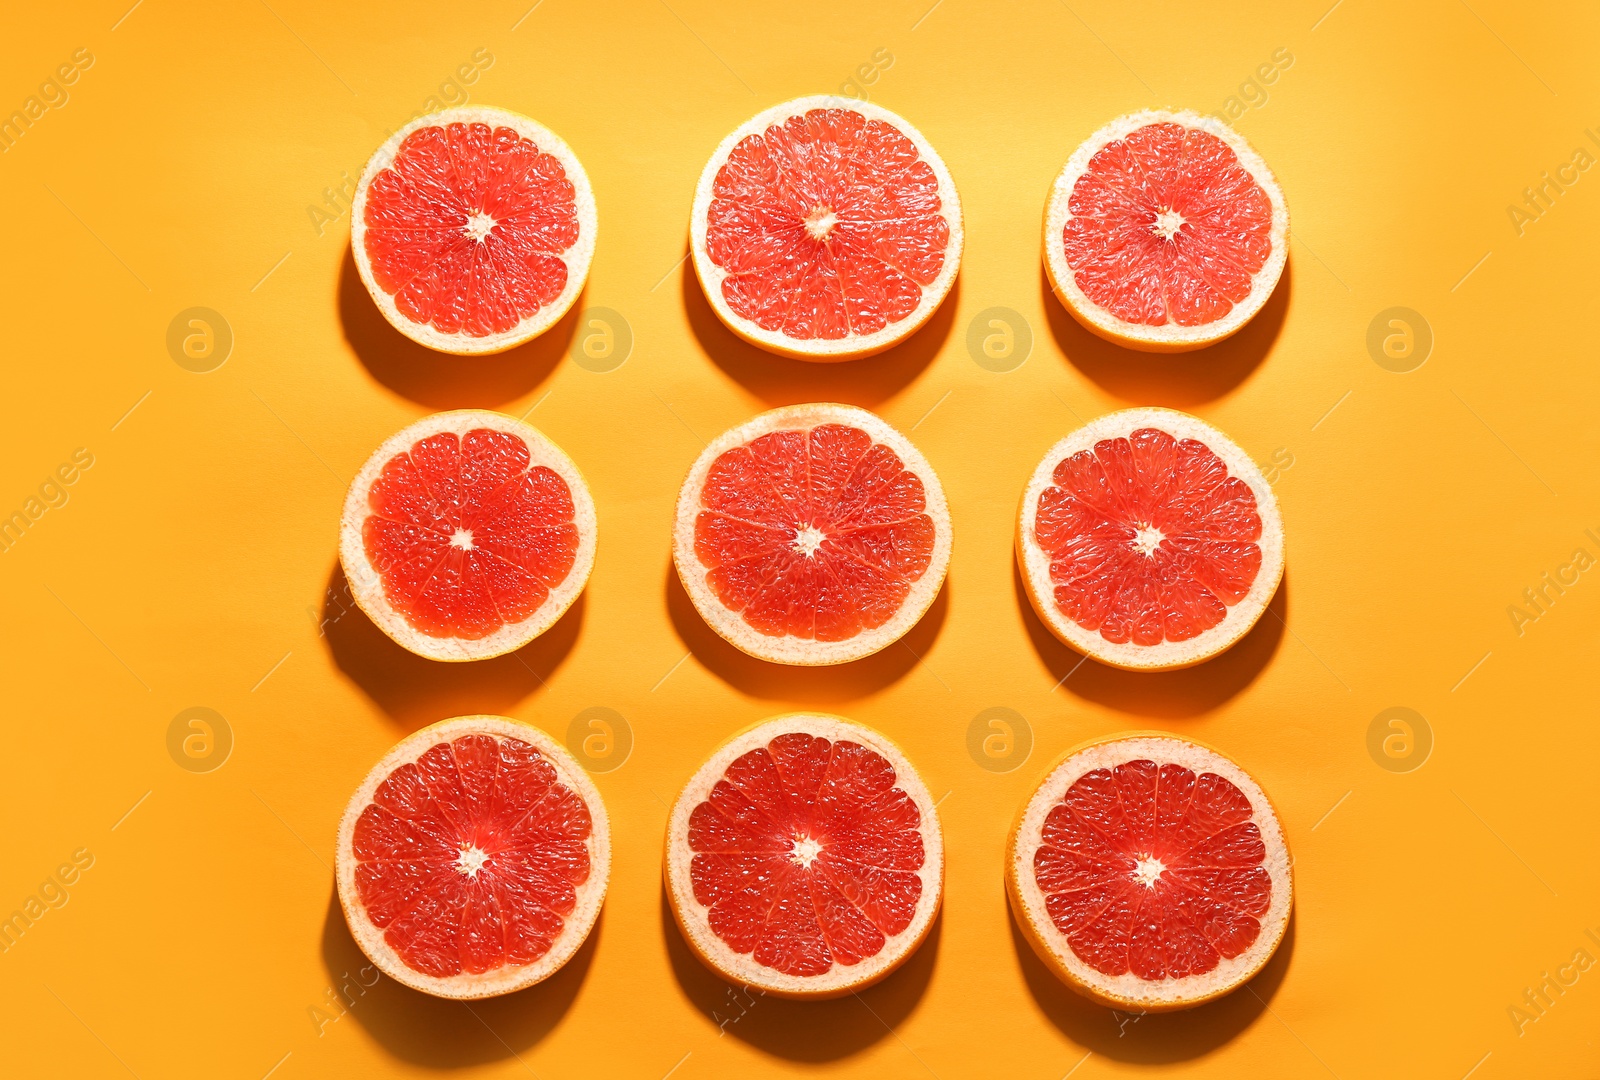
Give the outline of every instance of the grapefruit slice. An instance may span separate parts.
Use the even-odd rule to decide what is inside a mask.
[[[1168,409],[1146,408],[1115,412],[1092,421],[1051,447],[1024,491],[1017,532],[1017,555],[1028,595],[1041,620],[1066,644],[1106,664],[1136,670],[1183,668],[1217,655],[1242,638],[1259,619],[1279,585],[1284,565],[1282,523],[1271,487],[1250,458],[1221,432],[1195,417]]]
[[[1285,934],[1293,900],[1292,864],[1277,814],[1262,789],[1239,765],[1209,747],[1170,735],[1149,733],[1097,741],[1075,748],[1054,765],[1024,806],[1011,832],[1006,861],[1007,893],[1017,922],[1036,953],[1067,985],[1099,1003],[1129,1011],[1163,1012],[1195,1006],[1232,991],[1262,970]]]
[[[787,998],[828,998],[856,991],[883,979],[910,956],[927,936],[941,901],[943,878],[942,836],[932,799],[919,776],[895,745],[879,733],[834,715],[792,714],[768,720],[731,738],[697,771],[671,808],[666,842],[665,873],[669,902],[684,937],[703,962],[727,980]]]
[[[542,433],[515,418],[484,410],[463,410],[430,415],[392,436],[370,458],[349,488],[341,520],[340,560],[356,603],[385,633],[412,652],[437,661],[462,661],[488,658],[518,649],[552,626],[581,593],[593,566],[596,532],[595,506],[577,465]]]
[[[870,655],[899,639],[921,618],[936,597],[949,565],[952,526],[941,485],[925,458],[904,436],[868,410],[837,404],[806,404],[772,410],[722,434],[696,459],[678,496],[673,556],[681,581],[702,617],[721,636],[748,654],[776,663],[809,666],[843,663]]]
[[[568,311],[584,287],[595,245],[596,210],[588,178],[577,158],[562,140],[537,122],[505,109],[465,105],[424,116],[404,126],[378,149],[362,173],[351,205],[352,251],[360,276],[384,316],[402,334],[430,348],[454,354],[488,354],[510,349],[543,333]]]
[[[566,963],[584,942],[598,917],[610,874],[609,820],[596,788],[568,751],[538,729],[505,717],[478,715],[445,720],[406,737],[373,768],[351,799],[338,829],[336,888],[354,939],[381,972],[400,983],[441,998],[474,999],[507,993],[542,981]]]
[[[1288,215],[1282,192],[1267,166],[1245,140],[1220,120],[1190,112],[1144,111],[1113,120],[1078,147],[1056,179],[1047,202],[1044,224],[1044,260],[1052,287],[1078,321],[1095,334],[1128,348],[1160,352],[1184,351],[1214,344],[1237,331],[1262,308],[1279,280],[1287,255]]]
[[[811,95],[763,111],[724,139],[705,167],[696,190],[691,219],[691,249],[696,273],[714,311],[735,334],[759,347],[808,361],[839,361],[871,355],[899,343],[925,323],[950,290],[959,266],[963,237],[959,198],[945,165],[924,137],[901,117],[874,104],[842,97]]]

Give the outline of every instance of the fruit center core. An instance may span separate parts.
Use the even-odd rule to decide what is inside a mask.
[[[1143,525],[1136,530],[1133,545],[1135,549],[1145,556],[1151,556],[1165,538],[1164,534],[1159,529],[1149,525]]]
[[[497,223],[492,216],[480,211],[474,213],[469,216],[463,230],[468,237],[481,243]]]
[[[795,839],[790,858],[802,868],[808,868],[821,852],[822,846],[818,841],[808,836],[800,836]]]
[[[1152,230],[1160,239],[1169,240],[1176,235],[1186,219],[1179,213],[1169,208],[1164,208],[1157,213]]]
[[[827,238],[837,221],[837,217],[832,208],[819,204],[811,210],[804,223],[807,232],[813,239],[821,241]]]
[[[1166,868],[1160,859],[1150,856],[1145,856],[1137,860],[1132,876],[1135,881],[1147,888],[1152,888]]]
[[[450,539],[450,547],[471,551],[474,547],[472,530],[456,528]]]
[[[809,558],[813,556],[826,537],[824,533],[811,524],[801,527],[797,527],[793,544],[793,550]]]
[[[488,854],[476,846],[470,844],[463,847],[460,851],[457,862],[457,869],[468,878],[476,878],[479,871],[488,861]]]

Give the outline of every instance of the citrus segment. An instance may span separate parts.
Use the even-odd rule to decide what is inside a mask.
[[[938,906],[942,868],[942,846],[931,800],[909,763],[880,735],[837,718],[796,714],[760,725],[723,746],[693,779],[674,807],[668,834],[668,892],[686,936],[709,964],[731,980],[794,996],[830,995],[857,989],[885,975],[915,949]]]
[[[1046,211],[1045,260],[1054,287],[1076,317],[1093,331],[1129,347],[1162,351],[1199,348],[1229,336],[1258,311],[1275,286],[1286,258],[1287,214],[1281,192],[1267,167],[1244,140],[1219,120],[1194,114],[1150,111],[1120,118],[1094,134],[1072,155],[1053,187]]]
[[[735,645],[765,659],[802,664],[835,663],[864,656],[896,639],[920,618],[938,590],[948,563],[949,525],[942,490],[924,458],[900,434],[867,411],[839,405],[808,405],[775,410],[721,436],[695,463],[679,497],[675,554],[679,574],[702,616]]]
[[[1168,410],[1139,408],[1104,416],[1055,445],[1039,466],[1025,492],[1018,530],[1019,559],[1030,597],[1043,619],[1064,641],[1104,661],[1123,667],[1166,668],[1198,662],[1227,648],[1255,624],[1283,573],[1281,524],[1272,490],[1247,456],[1220,433],[1192,416]]]
[[[560,139],[530,119],[505,110],[473,106],[447,110],[418,119],[397,132],[374,156],[363,173],[352,206],[352,248],[364,282],[391,324],[420,343],[448,352],[479,353],[501,351],[540,334],[564,314],[582,288],[593,251],[595,216],[588,180],[573,154]]]
[[[378,624],[409,649],[437,659],[472,659],[520,647],[554,622],[582,589],[593,561],[594,507],[576,466],[535,429],[498,413],[464,411],[430,416],[388,440],[358,476],[346,501],[341,556],[356,599]]]
[[[462,717],[425,729],[404,741],[378,764],[352,799],[339,831],[339,896],[356,939],[382,971],[406,985],[445,997],[484,997],[538,982],[561,966],[584,940],[597,914],[609,872],[608,826],[596,791],[565,751],[533,728],[502,717]]]
[[[959,199],[942,162],[918,132],[897,115],[862,101],[810,96],[762,112],[723,142],[706,166],[697,191],[690,232],[696,270],[716,311],[735,332],[764,347],[808,359],[845,359],[885,349],[915,331],[936,308],[952,284],[962,250]]]
[[[1281,827],[1264,793],[1240,767],[1210,749],[1170,736],[1135,736],[1102,741],[1068,754],[1047,776],[1023,810],[1013,834],[1008,862],[1008,891],[1019,919],[1040,956],[1077,990],[1117,1007],[1160,1009],[1187,1007],[1227,992],[1257,973],[1285,932],[1293,887]]]

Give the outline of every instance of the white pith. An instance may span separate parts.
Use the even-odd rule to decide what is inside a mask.
[[[813,556],[826,537],[822,531],[811,525],[807,525],[797,529],[793,548],[799,553],[809,558]]]
[[[584,770],[563,746],[539,729],[509,718],[485,714],[453,718],[420,730],[397,744],[373,767],[352,796],[340,822],[336,844],[336,884],[339,899],[352,935],[361,949],[383,974],[406,986],[439,997],[470,1000],[508,993],[542,981],[565,965],[584,943],[596,922],[607,890],[611,859],[608,816],[599,792]],[[576,888],[577,900],[573,911],[564,917],[564,926],[545,955],[529,965],[505,967],[478,975],[464,973],[440,979],[412,969],[384,939],[384,932],[367,918],[356,881],[357,860],[353,848],[355,824],[383,781],[404,764],[414,762],[435,745],[475,734],[520,740],[532,746],[554,766],[559,781],[578,795],[588,806],[592,829],[586,841],[591,866],[588,878]]]
[[[872,729],[829,714],[797,713],[773,718],[739,734],[720,746],[693,776],[673,804],[668,823],[665,872],[670,904],[680,928],[701,960],[731,982],[787,997],[831,997],[860,989],[888,975],[913,953],[928,933],[941,901],[944,870],[942,834],[934,802],[919,774],[893,742]],[[688,845],[689,818],[736,758],[782,734],[801,732],[835,742],[843,740],[859,743],[884,757],[895,768],[895,783],[915,804],[921,817],[924,854],[921,894],[906,929],[888,938],[878,953],[853,965],[837,964],[819,976],[793,976],[757,964],[751,955],[737,953],[710,929],[708,908],[694,898],[691,868],[694,853]]]
[[[812,361],[840,361],[868,356],[899,343],[923,325],[949,293],[958,272],[963,246],[963,227],[959,197],[945,164],[924,136],[901,116],[869,102],[832,95],[817,95],[798,98],[767,109],[740,126],[722,141],[710,158],[698,182],[691,213],[690,246],[694,268],[709,302],[723,323],[744,340],[779,354]],[[728,273],[711,259],[707,247],[708,218],[717,174],[734,148],[744,139],[813,109],[847,109],[895,127],[915,145],[920,158],[928,163],[938,182],[941,211],[949,227],[949,239],[940,273],[922,292],[917,308],[900,320],[868,334],[852,334],[840,339],[796,339],[778,330],[770,331],[734,312],[722,296],[722,283]],[[821,237],[808,223],[808,229],[817,240]]]
[[[1056,636],[1075,649],[1113,666],[1142,670],[1160,670],[1193,665],[1221,653],[1242,638],[1260,618],[1278,587],[1284,566],[1282,518],[1272,489],[1249,456],[1218,430],[1198,418],[1173,410],[1145,407],[1110,413],[1091,421],[1051,447],[1024,489],[1017,527],[1016,545],[1026,590],[1037,613]],[[1050,573],[1050,556],[1039,546],[1035,534],[1039,496],[1052,485],[1054,468],[1065,458],[1091,448],[1101,440],[1126,437],[1140,428],[1157,428],[1179,439],[1193,438],[1205,444],[1225,463],[1230,474],[1244,482],[1253,493],[1262,524],[1260,568],[1246,595],[1213,627],[1186,641],[1165,640],[1154,646],[1109,642],[1096,630],[1088,630],[1069,618],[1056,604]]]
[[[596,517],[593,499],[579,469],[565,453],[538,430],[514,418],[486,410],[458,410],[427,416],[387,439],[369,459],[352,483],[343,506],[340,534],[340,561],[355,601],[380,629],[409,651],[436,661],[465,661],[489,658],[520,648],[550,628],[581,594],[593,566],[596,542]],[[387,463],[423,439],[446,431],[461,436],[479,427],[517,436],[529,449],[529,469],[547,465],[565,481],[571,493],[579,542],[572,569],[527,619],[503,626],[481,639],[435,637],[417,629],[388,601],[380,575],[368,558],[361,530],[368,513],[369,490]],[[470,549],[471,531],[460,530],[450,538],[452,548]]]
[[[1260,310],[1275,288],[1287,259],[1288,213],[1282,191],[1267,165],[1245,139],[1220,120],[1190,111],[1147,110],[1117,118],[1091,135],[1072,154],[1050,188],[1044,218],[1044,260],[1052,288],[1071,313],[1091,331],[1126,347],[1148,351],[1182,351],[1205,347],[1234,334]],[[1219,320],[1195,326],[1182,326],[1172,323],[1153,326],[1125,321],[1089,299],[1077,285],[1066,259],[1062,234],[1072,216],[1069,197],[1096,153],[1145,125],[1168,122],[1203,130],[1224,141],[1267,196],[1272,208],[1269,256],[1252,281],[1251,292]]]
[[[488,861],[488,855],[474,844],[469,844],[461,849],[457,863],[458,870],[469,878],[476,878],[478,873]]]
[[[808,836],[803,836],[795,838],[791,859],[802,868],[809,868],[822,851],[823,847],[818,841]]]
[[[837,217],[832,210],[819,204],[806,219],[805,226],[809,236],[819,241],[825,240],[831,232],[837,221]]]
[[[1179,232],[1186,219],[1179,213],[1168,208],[1158,211],[1152,230],[1160,238],[1169,240]]]
[[[1160,859],[1150,856],[1146,856],[1137,860],[1133,874],[1135,880],[1147,888],[1152,888],[1166,868]]]
[[[407,337],[437,351],[461,355],[486,355],[510,349],[544,333],[564,316],[583,291],[594,255],[597,225],[595,201],[587,174],[571,148],[558,136],[531,118],[502,108],[470,105],[444,110],[415,119],[394,133],[373,155],[362,172],[351,205],[351,251],[363,284],[389,323]],[[365,208],[370,184],[376,176],[392,164],[404,139],[418,129],[452,123],[479,123],[510,128],[559,161],[573,187],[579,234],[573,246],[558,254],[567,267],[567,280],[561,292],[549,303],[507,331],[480,337],[463,332],[444,333],[429,325],[415,322],[400,312],[392,296],[377,285],[365,247]],[[467,229],[469,236],[483,225],[475,214]]]
[[[1144,555],[1151,556],[1159,547],[1165,537],[1161,530],[1152,526],[1146,525],[1136,530],[1134,542],[1134,547]]]
[[[485,213],[477,212],[469,216],[467,223],[464,227],[465,234],[474,240],[481,242],[491,233],[496,223],[493,217]]]
[[[1102,741],[1068,754],[1050,770],[1026,803],[1013,829],[1007,862],[1007,885],[1017,916],[1027,920],[1031,944],[1068,984],[1098,1001],[1118,1008],[1160,1010],[1189,1007],[1229,992],[1253,977],[1267,962],[1284,936],[1293,902],[1292,862],[1277,813],[1258,783],[1236,763],[1207,747],[1172,736],[1151,734]],[[1110,769],[1136,759],[1178,764],[1198,774],[1209,772],[1222,776],[1240,790],[1249,802],[1266,851],[1263,866],[1271,882],[1270,906],[1259,920],[1260,932],[1250,947],[1233,959],[1224,959],[1207,974],[1147,981],[1130,972],[1116,976],[1105,975],[1078,958],[1047,912],[1045,895],[1034,878],[1034,862],[1046,817],[1075,781],[1094,769]]]
[[[852,406],[828,403],[789,406],[763,413],[715,438],[693,463],[680,491],[676,507],[673,554],[678,575],[701,617],[722,637],[746,653],[771,662],[805,666],[845,663],[873,654],[899,639],[919,621],[937,596],[948,569],[952,540],[949,512],[943,490],[929,463],[910,441],[874,413]],[[897,614],[883,625],[842,641],[826,642],[789,636],[766,636],[746,622],[741,614],[726,607],[705,581],[708,569],[695,552],[695,527],[710,466],[726,451],[778,430],[808,430],[824,424],[843,424],[864,430],[873,441],[893,449],[905,468],[917,475],[924,485],[925,513],[933,520],[935,541],[928,568],[912,585]],[[797,527],[796,545],[813,539]],[[805,526],[818,534],[818,546],[825,537],[812,526]]]

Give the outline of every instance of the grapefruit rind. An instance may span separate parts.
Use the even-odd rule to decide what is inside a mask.
[[[368,460],[349,487],[342,514],[340,538],[340,561],[354,600],[372,622],[408,651],[435,661],[457,662],[487,659],[519,649],[551,628],[577,599],[588,581],[595,557],[597,522],[594,502],[580,469],[556,444],[532,426],[504,414],[486,410],[457,410],[428,415],[387,439]],[[545,465],[557,473],[570,488],[579,540],[572,570],[527,619],[504,626],[480,639],[431,636],[417,629],[388,601],[381,578],[366,554],[362,526],[368,514],[368,493],[386,463],[427,437],[447,431],[462,436],[474,429],[487,429],[511,434],[525,443],[530,455],[529,468]]]
[[[1178,352],[1203,348],[1223,340],[1242,328],[1264,305],[1277,285],[1287,258],[1288,213],[1282,190],[1268,166],[1244,138],[1218,118],[1184,110],[1146,110],[1117,118],[1094,133],[1074,151],[1052,185],[1045,208],[1043,232],[1044,263],[1053,291],[1075,318],[1091,332],[1123,347],[1146,352]],[[1253,279],[1250,293],[1219,320],[1195,326],[1182,326],[1172,323],[1153,326],[1125,321],[1088,298],[1078,286],[1066,261],[1063,233],[1071,216],[1070,199],[1074,188],[1096,153],[1108,145],[1147,125],[1170,122],[1208,132],[1225,142],[1268,197],[1272,210],[1269,257]]]
[[[1104,415],[1078,429],[1052,446],[1032,475],[1022,496],[1015,543],[1018,562],[1029,600],[1041,620],[1063,643],[1106,664],[1123,669],[1149,671],[1178,669],[1202,662],[1227,650],[1245,636],[1262,616],[1281,582],[1284,566],[1282,518],[1271,486],[1247,454],[1217,429],[1190,414],[1162,408],[1137,408]],[[1096,630],[1088,630],[1069,618],[1055,602],[1050,574],[1050,557],[1034,539],[1040,495],[1053,484],[1053,471],[1059,462],[1104,440],[1125,437],[1142,428],[1157,428],[1179,439],[1195,439],[1207,445],[1226,465],[1230,474],[1245,483],[1253,493],[1262,524],[1260,568],[1245,597],[1229,608],[1223,621],[1191,639],[1149,646],[1108,641]]]
[[[544,333],[568,312],[584,289],[592,261],[596,243],[597,211],[590,182],[577,156],[560,137],[533,119],[509,110],[489,106],[467,105],[420,116],[395,132],[372,156],[361,174],[351,205],[351,244],[353,257],[363,284],[388,322],[403,335],[435,351],[458,355],[487,355],[511,349]],[[480,337],[464,332],[444,333],[425,323],[416,322],[400,312],[392,296],[377,285],[365,246],[365,211],[369,186],[376,176],[391,165],[404,139],[417,129],[454,123],[479,123],[510,128],[559,161],[574,189],[579,231],[577,242],[558,255],[567,266],[567,281],[560,295],[509,330]]]
[[[905,962],[926,939],[941,905],[944,874],[942,833],[933,799],[917,771],[894,742],[875,730],[829,713],[792,713],[770,719],[738,732],[716,749],[685,786],[670,811],[665,843],[664,876],[670,907],[685,940],[703,963],[727,981],[786,998],[816,1000],[834,998],[863,989],[884,979]],[[880,952],[853,965],[835,964],[827,973],[816,976],[794,976],[757,964],[751,956],[737,953],[711,930],[707,908],[695,899],[691,874],[694,853],[688,843],[690,815],[703,802],[734,760],[778,736],[798,732],[835,741],[845,740],[861,744],[888,760],[896,774],[895,785],[909,796],[921,814],[924,863],[919,873],[923,888],[911,921],[901,933],[887,938]]]
[[[1254,977],[1269,961],[1285,935],[1293,904],[1292,861],[1278,814],[1266,793],[1239,764],[1207,745],[1159,732],[1139,732],[1092,740],[1072,748],[1054,763],[1018,814],[1009,836],[1006,857],[1005,889],[1018,926],[1041,961],[1070,988],[1099,1004],[1131,1012],[1166,1012],[1194,1007],[1225,995]],[[1271,880],[1271,899],[1257,938],[1245,952],[1202,975],[1148,981],[1130,973],[1108,977],[1079,959],[1047,912],[1044,894],[1036,883],[1033,866],[1046,816],[1076,780],[1089,771],[1142,759],[1181,765],[1197,773],[1210,772],[1224,777],[1246,796],[1267,853],[1263,866]]]
[[[531,725],[502,716],[470,715],[445,720],[419,730],[396,745],[371,770],[351,798],[339,825],[336,853],[337,892],[347,923],[358,945],[383,974],[408,987],[441,998],[472,1000],[509,993],[538,983],[558,971],[584,943],[597,920],[608,887],[611,851],[608,816],[596,785],[563,745]],[[559,781],[583,799],[591,816],[591,831],[586,843],[590,859],[590,876],[578,887],[575,909],[564,918],[564,927],[545,955],[529,965],[505,967],[478,975],[464,973],[446,978],[432,977],[408,966],[384,939],[384,931],[367,919],[356,883],[357,860],[354,853],[354,835],[357,821],[381,784],[400,766],[414,762],[433,746],[469,735],[486,735],[519,740],[533,746],[554,767]]]
[[[812,403],[773,409],[723,433],[711,442],[692,465],[678,496],[672,553],[679,578],[701,617],[715,632],[742,651],[765,661],[795,666],[824,666],[850,662],[880,651],[909,632],[933,604],[948,572],[952,543],[951,519],[943,490],[930,464],[910,440],[874,413],[858,407],[832,403]],[[824,424],[848,425],[865,431],[875,443],[886,445],[898,455],[904,467],[916,474],[924,486],[925,511],[934,522],[935,539],[928,569],[913,584],[897,615],[881,626],[835,642],[763,634],[745,622],[741,614],[726,607],[705,581],[708,569],[695,552],[695,528],[707,476],[714,462],[724,453],[777,430],[807,430]]]
[[[915,333],[933,315],[952,287],[959,269],[964,237],[959,196],[946,166],[927,139],[903,117],[868,101],[835,95],[816,95],[797,98],[765,110],[736,129],[721,142],[708,161],[697,185],[690,221],[690,249],[696,274],[710,305],[724,324],[746,342],[781,355],[814,362],[835,362],[863,358],[895,346]],[[923,291],[917,308],[903,319],[865,335],[852,334],[840,339],[796,339],[776,330],[768,330],[734,312],[722,296],[722,282],[728,273],[713,261],[707,247],[708,218],[717,175],[735,147],[745,138],[815,109],[846,109],[891,125],[912,142],[937,178],[942,215],[949,226],[949,239],[940,273]]]

